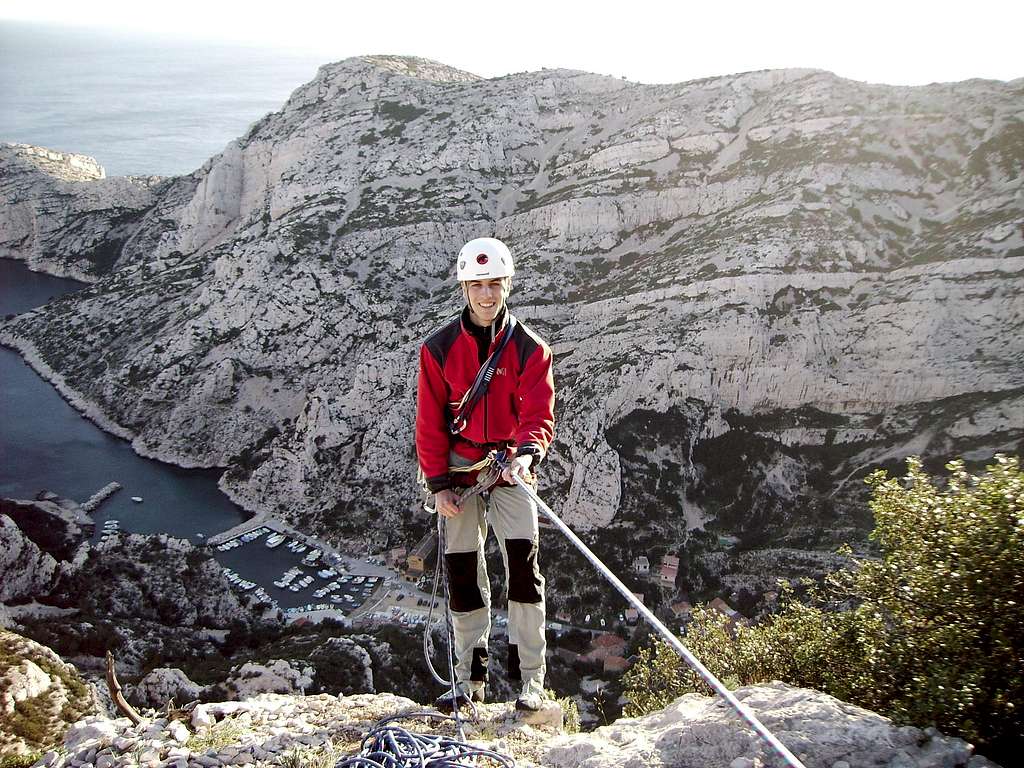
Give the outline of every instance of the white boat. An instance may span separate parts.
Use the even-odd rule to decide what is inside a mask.
[[[143,501],[143,498],[138,496],[132,496],[131,499],[133,502],[140,503]]]

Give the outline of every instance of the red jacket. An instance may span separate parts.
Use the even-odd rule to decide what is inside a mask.
[[[473,410],[467,425],[458,437],[449,432],[450,406],[456,404],[471,386],[481,366],[477,340],[467,328],[468,311],[464,310],[462,315],[448,322],[425,340],[420,349],[416,428],[416,445],[419,464],[432,491],[436,493],[454,484],[472,484],[474,477],[459,473],[457,483],[449,477],[449,450],[471,459],[480,459],[492,444],[513,445],[517,454],[534,454],[534,466],[544,457],[553,438],[554,416],[554,393],[551,350],[541,338],[517,320],[512,337],[504,349],[486,393]],[[507,330],[507,311],[498,318],[501,324],[486,355],[491,355]]]

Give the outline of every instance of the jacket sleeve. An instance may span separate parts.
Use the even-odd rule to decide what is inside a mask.
[[[447,388],[441,368],[424,344],[420,351],[417,398],[416,435],[416,448],[419,465],[432,492],[436,493],[451,487],[448,469],[450,439],[446,422]]]
[[[515,438],[517,455],[530,454],[534,456],[534,465],[538,464],[546,454],[553,438],[555,397],[552,370],[552,352],[546,344],[541,344],[529,357],[520,376],[517,395],[519,407],[519,423]]]

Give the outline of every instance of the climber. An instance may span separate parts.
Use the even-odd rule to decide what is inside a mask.
[[[508,601],[508,676],[522,685],[515,707],[532,711],[541,708],[546,664],[544,581],[538,566],[538,513],[536,503],[512,480],[513,473],[535,485],[532,472],[545,456],[553,436],[554,392],[551,349],[543,340],[510,314],[507,304],[514,272],[512,254],[502,241],[487,237],[468,241],[459,252],[456,271],[465,305],[461,313],[430,334],[420,348],[416,427],[416,447],[420,469],[446,527],[444,563],[447,570],[454,635],[456,686],[435,702],[439,709],[451,710],[471,700],[482,703],[488,674],[488,640],[490,628],[490,590],[483,553],[489,524],[494,530],[504,563]],[[457,470],[472,465],[494,450],[507,449],[512,459],[491,491],[460,502],[460,490],[475,483],[476,473]]]

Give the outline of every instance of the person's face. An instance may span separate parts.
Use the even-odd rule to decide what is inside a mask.
[[[503,278],[488,279],[468,281],[463,284],[465,295],[470,307],[471,317],[476,324],[485,327],[490,325],[500,311],[508,294],[508,280]]]

